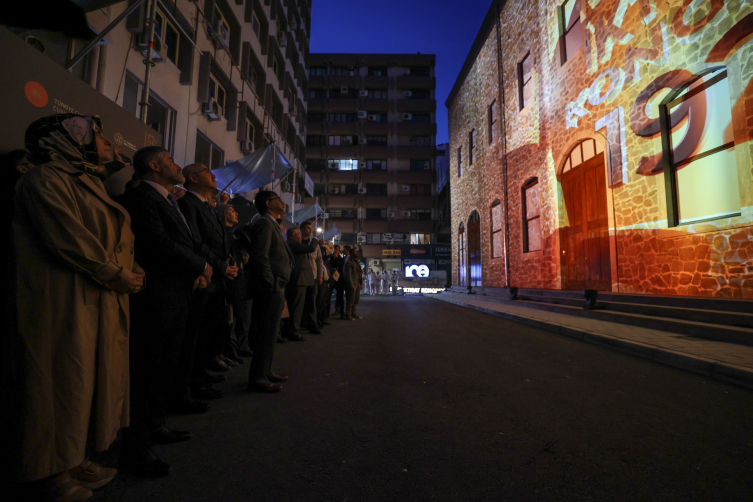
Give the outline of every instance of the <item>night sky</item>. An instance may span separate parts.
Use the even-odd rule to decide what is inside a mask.
[[[436,54],[437,144],[448,142],[447,110],[444,103],[456,79],[484,18],[492,0],[385,0],[368,2],[362,0],[312,0],[312,13],[311,53],[415,53]]]

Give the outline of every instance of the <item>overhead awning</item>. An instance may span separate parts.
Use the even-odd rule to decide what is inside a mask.
[[[334,227],[322,233],[322,237],[327,241],[331,240],[334,236],[340,233],[338,229]]]
[[[311,204],[313,205],[304,206],[294,212],[288,213],[285,218],[291,222],[295,223],[299,223],[308,220],[317,218],[317,216],[321,217],[325,213],[323,209],[317,204]]]
[[[286,175],[294,168],[275,144],[271,144],[264,148],[261,148],[235,162],[217,168],[212,171],[217,178],[217,188],[230,194],[243,193],[260,188]]]

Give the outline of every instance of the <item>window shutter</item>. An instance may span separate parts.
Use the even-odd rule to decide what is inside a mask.
[[[249,73],[249,61],[251,48],[249,42],[243,42],[242,46],[241,69],[241,78],[248,79]]]
[[[208,51],[202,54],[199,61],[199,70],[197,90],[197,101],[201,103],[207,103],[209,100],[209,89],[210,71],[212,56]]]
[[[227,88],[226,106],[225,115],[227,119],[227,131],[235,131],[237,128],[238,106],[237,105],[237,91],[233,88]]]
[[[189,41],[185,40],[185,35],[183,35],[184,39],[180,44],[178,56],[181,68],[181,72],[179,80],[182,85],[192,85],[193,75],[194,47]]]
[[[133,33],[140,34],[143,29],[144,24],[145,10],[144,12],[145,1],[143,4],[126,17],[126,28],[129,32]],[[129,0],[128,4],[130,6],[134,4],[136,0]]]
[[[246,130],[245,123],[247,114],[248,106],[247,101],[239,101],[238,104],[238,115],[237,140],[240,142],[247,138],[245,136]],[[251,138],[252,142],[255,138]]]

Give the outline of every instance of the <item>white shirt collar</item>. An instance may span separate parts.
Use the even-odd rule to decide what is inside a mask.
[[[198,197],[201,202],[205,204],[206,200],[203,196],[196,192],[189,190],[186,191],[193,194],[197,197]]]
[[[155,182],[148,180],[142,180],[142,182],[147,183],[153,187],[156,190],[166,199],[167,199],[169,192],[161,185]]]

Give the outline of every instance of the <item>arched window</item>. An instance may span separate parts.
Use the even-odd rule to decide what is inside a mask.
[[[470,285],[478,287],[482,286],[482,270],[481,247],[481,229],[480,214],[475,210],[469,216],[466,234],[468,261],[468,266]]]
[[[526,253],[541,250],[541,231],[539,182],[538,178],[531,178],[522,186],[522,205],[523,227],[523,252]]]
[[[660,106],[660,123],[664,155],[663,159],[666,186],[670,188],[668,192],[668,227],[735,216],[739,215],[741,210],[732,115],[732,107],[726,67],[716,67],[698,75],[684,86],[669,93]]]
[[[466,286],[466,248],[465,241],[466,235],[465,230],[465,226],[462,221],[459,226],[458,235],[458,277],[460,286]]]
[[[503,221],[503,215],[501,201],[497,198],[490,207],[490,219],[491,241],[491,255],[492,259],[504,257],[504,243],[502,235]]]
[[[593,139],[587,139],[574,147],[565,163],[562,173],[563,174],[578,167],[586,161],[603,152],[603,148]]]

